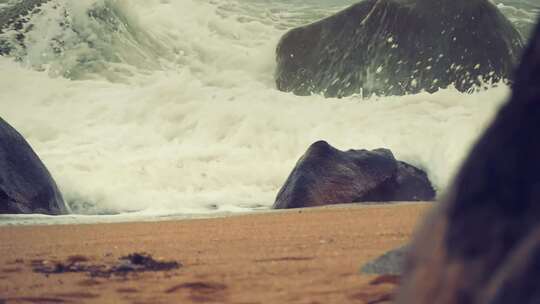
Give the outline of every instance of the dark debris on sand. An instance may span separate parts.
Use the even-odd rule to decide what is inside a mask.
[[[34,261],[32,264],[34,272],[41,273],[48,275],[66,273],[86,273],[93,277],[110,277],[114,275],[119,276],[124,276],[130,273],[168,271],[182,267],[181,263],[174,261],[157,261],[150,255],[143,253],[135,253],[121,257],[115,265],[110,266],[101,264],[95,265],[89,264],[88,259],[82,256],[69,257],[65,262],[58,262],[50,265],[42,261]]]

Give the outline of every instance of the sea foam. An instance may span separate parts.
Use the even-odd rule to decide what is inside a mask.
[[[474,141],[484,129],[508,95],[509,87],[502,85],[472,94],[463,94],[450,87],[433,94],[424,93],[399,97],[370,97],[354,96],[341,99],[326,99],[320,96],[301,97],[277,91],[273,80],[275,46],[286,29],[312,20],[298,9],[283,7],[266,7],[259,1],[238,2],[221,0],[133,1],[66,0],[54,1],[30,19],[29,39],[10,57],[0,57],[0,114],[24,135],[51,171],[74,212],[84,214],[109,214],[131,212],[138,214],[183,214],[251,211],[270,207],[279,189],[296,162],[310,144],[323,139],[340,149],[372,149],[383,147],[391,149],[398,158],[426,170],[439,193],[443,192]],[[320,8],[310,18],[316,19],[325,12]],[[101,13],[99,19],[88,14],[90,9]],[[72,21],[59,26],[57,21],[66,18]],[[344,4],[339,3],[328,9],[327,14]],[[54,48],[59,40],[64,49]]]

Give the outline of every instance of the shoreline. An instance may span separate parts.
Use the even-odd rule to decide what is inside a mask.
[[[288,303],[386,303],[374,300],[388,298],[395,286],[390,284],[369,285],[375,276],[359,274],[360,267],[368,261],[389,250],[408,242],[418,222],[432,205],[424,203],[394,205],[340,206],[291,210],[214,218],[152,222],[35,226],[0,226],[0,303],[53,303]],[[35,273],[36,265],[51,266],[76,258],[83,259],[90,265],[117,266],[119,257],[142,252],[152,255],[157,261],[175,261],[182,265],[178,270],[135,273],[123,276],[93,277],[86,273]]]
[[[120,223],[130,223],[145,222],[143,223],[174,221],[194,220],[248,216],[262,214],[297,212],[317,212],[321,210],[332,209],[342,209],[373,208],[387,206],[416,205],[414,204],[436,204],[436,201],[404,202],[385,202],[337,204],[317,207],[290,209],[279,209],[263,208],[255,210],[239,211],[231,211],[200,213],[164,213],[146,214],[138,212],[131,212],[120,214],[89,215],[79,214],[55,215],[55,216],[39,214],[15,214],[0,215],[0,227],[39,226],[74,225],[109,224]]]

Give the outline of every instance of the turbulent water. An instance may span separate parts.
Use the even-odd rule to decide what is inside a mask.
[[[249,211],[268,208],[297,160],[312,142],[322,139],[341,149],[389,147],[398,158],[425,169],[439,192],[443,192],[469,148],[510,92],[504,85],[470,95],[449,88],[433,94],[425,93],[401,97],[325,99],[320,96],[300,97],[276,90],[273,78],[277,42],[286,30],[327,16],[354,2],[343,0],[264,1],[255,0],[52,0],[27,17],[22,29],[6,29],[0,36],[0,44],[11,49],[10,56],[0,56],[0,115],[24,135],[51,171],[74,214],[120,214],[123,219],[129,211],[132,216],[194,214]],[[529,35],[540,5],[537,1],[510,1],[495,1],[525,36]],[[30,217],[4,217],[4,223],[22,223]],[[14,4],[14,0],[0,1],[0,11]],[[71,217],[77,220],[98,221],[97,217]],[[24,41],[17,36],[20,31],[26,32]],[[31,215],[30,223],[44,217]]]

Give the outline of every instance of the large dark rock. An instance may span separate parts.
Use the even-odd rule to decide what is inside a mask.
[[[16,214],[39,213],[55,215],[68,213],[61,194],[58,189],[55,182],[46,168],[23,137],[13,128],[6,122],[0,118],[0,214]]]
[[[283,36],[277,47],[277,60],[276,81],[278,89],[300,95],[321,93],[328,97],[343,96],[354,94],[401,95],[425,90],[431,93],[452,84],[461,91],[467,91],[481,84],[480,79],[496,82],[510,78],[522,49],[522,39],[519,33],[490,0],[364,0],[332,16],[309,25],[293,29]]]
[[[358,202],[420,201],[432,200],[435,196],[435,192],[424,172],[405,163],[396,160],[390,150],[384,149],[379,149],[371,151],[361,150],[339,151],[323,141],[319,141],[311,145],[308,150],[300,159],[277,196],[273,208],[278,209],[307,207]]]
[[[469,304],[476,303],[496,304],[501,303],[540,303],[540,295],[537,284],[540,275],[540,141],[537,136],[540,132],[540,26],[538,26],[532,41],[525,53],[521,65],[517,71],[511,100],[502,107],[492,124],[474,147],[456,178],[452,189],[437,209],[430,215],[417,235],[406,263],[405,277],[397,303],[426,304],[435,302],[440,304],[451,303]]]
[[[534,304],[539,303],[540,295],[540,290],[537,285],[540,279],[540,231],[536,230],[532,235],[528,236],[510,256],[497,270],[486,291],[482,293],[480,303],[499,304],[513,303]]]

